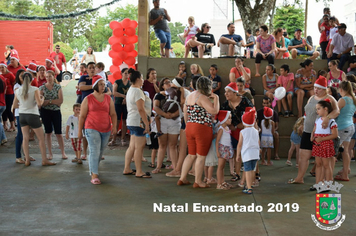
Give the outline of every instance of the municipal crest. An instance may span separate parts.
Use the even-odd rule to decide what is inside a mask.
[[[317,189],[316,200],[315,198],[316,208],[316,215],[312,214],[311,217],[318,228],[329,231],[339,228],[344,221],[346,216],[341,214],[341,194],[338,193],[343,185],[336,182],[334,185],[332,181],[328,182],[327,181],[323,183],[321,182],[313,186]],[[338,194],[332,193],[326,193],[326,192],[334,191]]]

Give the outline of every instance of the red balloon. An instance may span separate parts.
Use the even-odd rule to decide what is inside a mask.
[[[134,20],[133,19],[130,23],[130,27],[134,29],[138,26],[138,22]]]
[[[109,74],[108,79],[113,85],[115,83],[115,79],[113,75],[110,75]]]
[[[109,25],[109,27],[113,30],[120,27],[122,28],[122,27],[121,23],[120,23],[116,21],[111,21]]]
[[[138,36],[137,35],[133,35],[133,36],[128,37],[127,44],[134,44],[138,42]]]
[[[112,50],[116,52],[121,52],[123,49],[122,45],[119,43],[115,43],[117,44],[112,45]]]
[[[127,57],[124,61],[126,64],[130,66],[130,65],[134,65],[136,61],[134,57]]]
[[[118,80],[122,78],[121,71],[117,71],[113,73],[113,76],[115,80]]]
[[[118,56],[118,52],[116,52],[112,50],[110,50],[109,53],[108,53],[111,58],[117,58]]]
[[[118,66],[120,66],[122,64],[123,60],[120,58],[115,58],[111,61],[113,61],[113,65]]]
[[[120,68],[118,66],[112,65],[110,67],[110,71],[112,74],[117,71],[120,71]]]
[[[130,28],[125,28],[125,34],[128,36],[132,36],[136,34],[136,30],[134,28],[128,27]]]
[[[119,54],[119,58],[122,60],[125,60],[127,57],[127,52],[123,51],[122,51],[117,54]]]
[[[126,36],[122,36],[119,38],[119,42],[122,44],[127,44],[128,42],[128,37]]]
[[[129,28],[131,23],[131,20],[128,18],[126,18],[122,20],[121,23],[124,29],[125,28]]]
[[[120,38],[121,37],[124,35],[124,31],[123,28],[117,28],[113,30],[113,35]]]
[[[108,41],[110,45],[112,45],[119,42],[119,38],[114,36],[111,36]]]
[[[138,53],[136,50],[132,50],[134,51],[128,52],[127,56],[128,54],[128,57],[135,57],[139,54]]]
[[[132,44],[126,44],[123,49],[125,52],[132,52],[130,51],[134,50],[134,45]]]

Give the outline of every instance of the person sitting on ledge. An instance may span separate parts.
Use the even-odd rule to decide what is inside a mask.
[[[230,23],[227,25],[228,33],[229,34],[225,34],[221,35],[220,40],[219,38],[218,46],[221,47],[221,52],[222,52],[228,56],[234,56],[234,54],[239,52],[239,47],[243,46],[244,48],[245,46],[243,39],[240,35],[236,35],[235,32],[235,27],[234,23]]]
[[[308,59],[315,59],[319,56],[319,52],[311,50],[314,48],[310,45],[309,41],[301,37],[302,31],[302,30],[298,28],[298,29],[295,30],[295,36],[294,38],[290,40],[290,45],[289,43],[288,50],[292,51],[291,52],[293,60],[294,58],[295,60],[298,55],[307,55],[311,57]]]

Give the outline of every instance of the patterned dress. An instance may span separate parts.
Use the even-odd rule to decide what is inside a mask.
[[[323,141],[319,143],[318,144],[315,140],[313,143],[312,154],[312,156],[316,157],[325,158],[329,158],[334,156],[335,154],[334,144],[333,140],[326,140],[328,141]],[[330,119],[329,123],[327,128],[323,129],[322,127],[322,123],[323,121],[321,117],[316,120],[315,124],[316,128],[315,130],[314,137],[324,137],[328,136],[332,133],[332,129],[336,128],[337,130],[337,125],[334,119]]]
[[[261,123],[262,132],[261,133],[261,147],[264,148],[274,148],[273,142],[272,125],[270,122],[269,128],[266,128],[265,124],[266,120],[264,118]]]

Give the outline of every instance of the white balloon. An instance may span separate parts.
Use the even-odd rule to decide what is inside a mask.
[[[285,97],[286,93],[286,91],[284,87],[278,87],[275,91],[275,95],[274,93],[276,99],[280,100]]]

